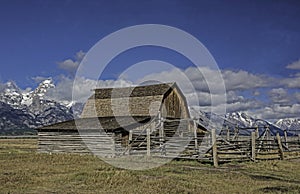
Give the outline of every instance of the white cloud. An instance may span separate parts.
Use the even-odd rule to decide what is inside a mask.
[[[256,89],[253,93],[254,96],[259,96],[261,93],[257,90]]]
[[[247,99],[249,100],[239,101],[232,103],[226,104],[227,110],[227,112],[233,112],[242,111],[246,111],[251,109],[255,109],[259,107],[261,107],[261,102],[255,100],[251,100]]]
[[[76,59],[67,59],[61,62],[58,62],[58,64],[59,68],[60,68],[67,71],[69,73],[73,75],[76,71],[82,59],[84,58],[85,54],[83,51],[80,51],[76,53],[75,58]]]
[[[75,58],[77,61],[81,61],[84,57],[86,53],[81,50],[80,51],[76,53]]]
[[[286,66],[287,69],[298,70],[300,70],[300,59],[296,61],[295,61],[292,63]]]
[[[260,109],[255,110],[252,114],[256,115],[259,118],[270,120],[285,118],[295,118],[299,117],[300,113],[300,104],[295,104],[287,106],[285,105],[274,104]]]
[[[296,99],[297,103],[300,103],[300,92],[295,92],[297,93],[294,93],[295,101]]]
[[[283,88],[274,88],[269,91],[269,96],[270,98],[272,103],[277,104],[287,104],[291,103],[291,100],[287,90]]]
[[[70,72],[72,72],[76,71],[77,67],[78,69],[79,63],[78,61],[74,61],[71,59],[67,59],[63,61],[58,63],[59,67],[60,68],[66,70]]]
[[[292,77],[287,78],[283,78],[283,79],[278,81],[281,85],[289,88],[300,88],[300,74],[296,74]]]
[[[223,78],[225,82],[226,88],[228,91],[233,90],[247,90],[251,89],[260,88],[271,86],[273,82],[273,78],[263,75],[258,75],[252,74],[246,71],[241,70],[237,71],[225,70],[226,71],[222,71]]]
[[[246,71],[232,71],[230,70],[220,71],[204,67],[199,68],[191,67],[181,72],[181,74],[184,74],[186,80],[187,80],[193,84],[196,90],[206,92],[215,93],[219,93],[219,91],[222,91],[222,83],[224,83],[227,91],[236,90],[246,90],[267,87],[274,85],[274,78],[264,75],[258,75],[252,74]],[[172,70],[170,71],[165,71],[160,73],[147,75],[144,79],[150,79],[166,81],[167,80],[175,80],[180,83],[182,80],[179,75],[178,70]]]
[[[95,80],[87,79],[80,77],[76,78],[76,86],[74,86],[74,79],[68,77],[62,76],[56,85],[56,87],[51,89],[47,92],[47,97],[54,100],[61,102],[62,101],[71,101],[72,99],[72,93],[74,98],[73,100],[77,102],[82,102],[82,103],[86,102],[87,98],[91,96],[92,92],[93,89],[97,88],[118,87],[130,86],[133,83],[123,80],[104,80],[106,81],[100,80]]]
[[[49,77],[39,76],[34,76],[36,77],[31,77],[31,79],[35,81],[37,83],[39,83],[47,79],[49,79]]]

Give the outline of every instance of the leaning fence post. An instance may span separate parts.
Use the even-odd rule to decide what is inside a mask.
[[[151,130],[149,126],[147,129],[147,156],[150,156],[150,142],[151,144],[150,140],[151,142],[150,135],[150,130]]]
[[[256,138],[256,132],[251,132],[251,158],[254,162],[256,158],[255,148],[256,144],[255,140]]]
[[[284,130],[284,134],[285,142],[285,146],[288,147],[287,138],[287,130]]]
[[[212,145],[213,157],[213,161],[214,167],[218,167],[218,162],[217,149],[216,134],[216,130],[214,129],[213,128],[211,132],[212,134]]]
[[[284,158],[283,147],[282,146],[281,139],[279,133],[276,134],[276,135],[278,143],[279,149],[279,155],[281,160],[285,159]]]

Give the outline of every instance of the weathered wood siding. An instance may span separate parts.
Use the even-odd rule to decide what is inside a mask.
[[[170,118],[189,118],[189,114],[186,102],[182,95],[181,96],[177,88],[173,88],[173,90],[164,97],[162,108],[162,113],[163,117]]]
[[[86,154],[91,153],[91,149],[95,154],[100,154],[103,156],[111,157],[114,152],[116,148],[116,144],[113,135],[108,133],[104,134],[80,134],[74,130],[73,132],[67,131],[54,132],[38,132],[38,151],[46,153],[73,153]],[[86,146],[85,142],[88,142]]]

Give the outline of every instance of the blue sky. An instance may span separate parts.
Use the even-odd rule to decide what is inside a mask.
[[[236,0],[220,1],[216,0],[210,1],[185,1],[181,0],[163,1],[158,0],[140,1],[73,1],[69,0],[65,1],[60,0],[46,1],[24,1],[2,0],[0,8],[0,44],[1,62],[0,81],[5,82],[12,79],[22,88],[35,86],[36,84],[32,78],[39,76],[46,77],[53,77],[69,73],[59,66],[58,63],[68,59],[75,60],[75,54],[79,51],[87,52],[95,43],[107,35],[122,28],[134,25],[152,23],[170,25],[181,29],[191,34],[200,40],[208,49],[214,57],[221,70],[235,72],[244,71],[254,76],[263,75],[268,77],[281,79],[284,84],[279,87],[290,93],[298,93],[299,87],[287,87],[289,77],[296,77],[298,68],[287,68],[288,64],[297,63],[300,57],[300,2],[296,0],[274,1],[268,0],[260,1]],[[186,68],[189,62],[165,50],[165,55],[160,55],[160,50],[153,50],[151,56],[147,56],[147,48],[143,51],[136,51],[140,58],[131,57],[134,53],[128,52],[128,57],[117,59],[115,63],[106,73],[105,78],[112,79],[122,69],[121,61],[129,63],[151,58],[162,60],[177,64],[180,68]],[[237,96],[241,95],[250,99],[254,98],[272,103],[263,96],[256,95],[252,97],[249,93],[253,92],[268,93],[265,87],[252,89],[252,90],[235,91]],[[273,86],[268,86],[269,90],[278,89]]]

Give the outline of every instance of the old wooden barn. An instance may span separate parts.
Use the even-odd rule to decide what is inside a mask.
[[[164,83],[160,84],[120,88],[105,88],[95,89],[93,94],[87,101],[85,105],[80,119],[68,121],[47,126],[38,129],[38,147],[40,152],[60,152],[87,153],[91,151],[99,153],[103,156],[112,157],[119,155],[130,154],[145,154],[150,155],[154,154],[163,155],[182,151],[182,147],[186,146],[186,142],[192,139],[182,137],[187,137],[194,136],[191,147],[193,151],[197,148],[197,140],[203,130],[195,127],[191,121],[186,100],[176,83]]]

